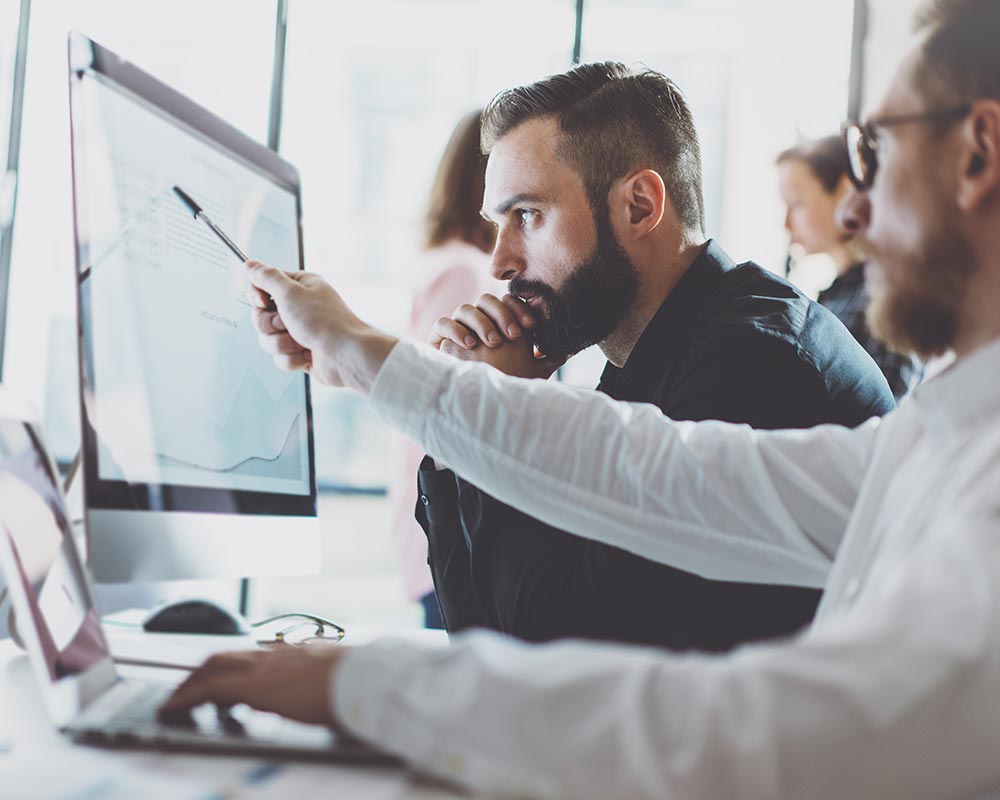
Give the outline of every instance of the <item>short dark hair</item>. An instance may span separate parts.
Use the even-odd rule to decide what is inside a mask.
[[[434,178],[424,219],[423,241],[426,249],[437,248],[455,237],[488,253],[492,250],[495,238],[495,228],[480,215],[485,185],[485,173],[486,159],[480,149],[480,121],[482,110],[478,109],[465,115],[457,124],[446,146]]]
[[[653,168],[663,177],[668,195],[681,221],[689,227],[704,231],[704,203],[702,194],[700,148],[690,109],[677,86],[666,76],[649,69],[634,70],[618,62],[587,63],[525,86],[505,90],[492,99],[484,111],[482,125],[482,151],[488,155],[497,140],[529,119],[554,116],[563,135],[556,152],[582,179],[594,214],[606,214],[608,193],[615,181],[638,169]]]
[[[796,160],[806,165],[828,193],[834,193],[844,176],[848,175],[850,168],[848,152],[843,137],[836,135],[813,140],[807,140],[781,152],[775,162],[779,165]]]
[[[926,34],[921,46],[921,61],[917,68],[919,83],[932,98],[946,102],[958,99],[972,101],[983,98],[1000,99],[1000,49],[997,45],[997,37],[1000,30],[1000,3],[995,0],[931,0],[917,14],[914,21],[914,32]]]

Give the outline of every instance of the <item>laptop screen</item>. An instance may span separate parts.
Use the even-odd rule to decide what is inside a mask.
[[[74,544],[61,493],[41,441],[31,425],[17,419],[0,419],[0,564],[19,613],[18,626],[29,642],[37,639],[49,680],[54,683],[64,678],[81,674],[108,655],[109,651],[88,581]],[[30,619],[22,618],[25,607],[30,612]]]

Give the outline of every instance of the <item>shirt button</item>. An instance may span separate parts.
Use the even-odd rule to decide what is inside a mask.
[[[847,600],[853,599],[857,594],[860,587],[860,581],[856,578],[851,578],[845,585],[844,593]]]
[[[429,506],[429,500],[427,496],[423,494],[419,498],[421,503],[425,506]]]

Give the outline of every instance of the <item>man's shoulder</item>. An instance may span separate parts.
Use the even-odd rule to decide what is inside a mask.
[[[754,262],[743,262],[726,271],[716,289],[700,311],[693,330],[701,338],[728,337],[736,334],[759,336],[796,343],[809,317],[811,301],[794,285]]]
[[[731,349],[751,357],[756,353],[769,361],[772,369],[780,363],[786,363],[800,372],[812,373],[830,399],[851,397],[874,413],[883,413],[893,407],[892,396],[879,369],[851,334],[831,312],[810,299],[793,284],[753,262],[745,262],[728,270],[718,289],[702,310],[692,330],[688,358],[694,363]]]
[[[821,367],[828,358],[860,355],[864,352],[847,329],[830,311],[808,297],[793,284],[754,262],[746,262],[729,269],[717,290],[701,311],[695,325],[695,332],[706,342],[718,337],[744,336],[761,337],[785,343],[802,357]]]

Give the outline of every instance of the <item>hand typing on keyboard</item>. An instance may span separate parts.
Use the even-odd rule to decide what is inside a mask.
[[[189,719],[191,710],[207,703],[214,703],[223,710],[242,703],[262,711],[273,712],[302,722],[324,724],[339,727],[332,713],[329,695],[332,673],[349,648],[340,645],[315,645],[307,647],[290,647],[279,650],[226,653],[213,656],[181,684],[159,709],[159,717],[163,722],[176,723]]]

